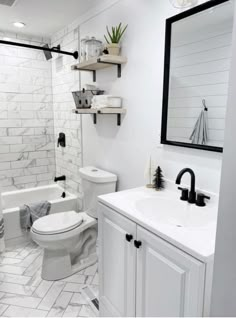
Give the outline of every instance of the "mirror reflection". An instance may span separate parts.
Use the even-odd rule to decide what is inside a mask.
[[[231,51],[233,20],[233,6],[231,0],[222,4],[190,16],[175,22],[171,26],[171,46],[169,72],[168,110],[166,140],[197,145],[219,147],[223,147],[225,123],[231,55]]]

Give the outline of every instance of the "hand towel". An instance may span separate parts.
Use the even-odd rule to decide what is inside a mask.
[[[207,116],[207,112],[206,110],[202,110],[197,121],[195,125],[192,133],[190,137],[190,140],[192,140],[192,144],[197,144],[206,145],[208,140],[208,127]]]
[[[34,222],[35,221],[40,218],[44,216],[48,215],[51,208],[51,203],[47,201],[42,201],[40,202],[28,205],[23,205],[20,209],[20,224],[22,229],[26,230],[30,229]]]

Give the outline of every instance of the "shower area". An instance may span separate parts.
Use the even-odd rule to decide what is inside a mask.
[[[71,92],[79,88],[79,74],[71,71],[71,65],[76,63],[79,39],[79,30],[73,30],[73,32],[49,39],[31,37],[26,35],[0,33],[0,187],[2,195],[2,207],[5,226],[5,239],[9,240],[20,237],[21,232],[19,226],[19,207],[32,201],[32,198],[40,200],[51,200],[63,210],[80,208],[80,180],[78,171],[82,164],[81,153],[81,141],[80,118],[72,114],[74,103]],[[57,146],[59,133],[64,133],[66,137],[66,147]],[[54,178],[65,174],[67,180],[54,183]],[[67,198],[60,198],[65,190]],[[8,45],[13,42],[19,43],[20,45]],[[34,49],[34,45],[45,50]]]

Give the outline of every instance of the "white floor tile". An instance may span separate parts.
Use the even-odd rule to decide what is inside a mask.
[[[24,275],[27,276],[32,276],[37,272],[40,267],[41,269],[42,263],[42,257],[40,256],[38,256],[30,266],[24,271]]]
[[[42,281],[41,274],[41,268],[31,277],[29,277],[30,279],[27,285],[38,287]]]
[[[73,294],[68,292],[62,292],[57,299],[53,306],[48,315],[50,317],[62,317],[71,299]]]
[[[49,281],[42,280],[40,284],[37,288],[34,293],[34,296],[37,297],[44,298],[47,293],[53,284],[53,282]]]
[[[81,306],[75,305],[69,305],[65,311],[63,315],[63,317],[80,317],[79,315],[81,308]]]
[[[0,265],[0,273],[4,273],[15,274],[22,275],[24,273],[25,269],[26,268],[23,268],[11,265]]]
[[[17,254],[16,258],[23,260],[24,259],[30,254],[30,251],[23,250]]]
[[[87,301],[82,293],[74,293],[72,298],[70,302],[70,304],[75,305],[81,305],[88,304],[88,302]]]
[[[93,285],[98,285],[99,284],[99,280],[98,273],[96,273],[92,282]]]
[[[90,287],[96,297],[97,298],[98,298],[99,292],[99,286],[97,285],[90,285]]]
[[[7,310],[4,313],[4,317],[46,317],[48,313],[47,311],[40,310],[36,309],[32,309],[21,307],[13,306],[9,306]]]
[[[25,285],[28,283],[31,278],[32,277],[20,276],[22,275],[6,274],[0,273],[0,282],[5,282],[14,283],[18,284]]]
[[[85,280],[87,276],[82,275],[78,274],[74,274],[76,275],[73,275],[64,279],[63,280],[63,281],[68,282],[83,284],[85,283]]]
[[[58,282],[54,282],[54,283],[38,307],[39,309],[46,310],[50,310],[54,303],[57,298],[63,289],[66,283],[57,281]]]
[[[94,312],[89,305],[83,305],[80,312],[80,317],[94,317],[96,316]]]
[[[19,243],[15,241],[15,246],[8,246],[5,253],[0,253],[0,317],[6,316],[7,317],[62,317],[80,317],[95,316],[93,310],[89,304],[89,301],[84,294],[79,292],[85,286],[90,286],[94,294],[98,295],[98,285],[97,264],[75,274],[63,280],[54,282],[46,281],[41,278],[42,254],[42,249],[32,242],[28,243],[24,242]]]
[[[88,285],[92,283],[94,276],[93,276],[87,275],[89,276],[85,276],[85,284],[89,284]]]
[[[15,258],[18,254],[18,252],[4,252],[0,254],[2,257],[10,257]]]
[[[35,287],[22,285],[19,284],[9,283],[4,282],[0,284],[0,291],[6,293],[10,293],[20,295],[31,296],[35,289]]]
[[[13,305],[22,307],[33,308],[37,308],[37,307],[41,301],[41,298],[32,297],[26,296],[22,296],[10,294],[6,294],[0,299],[0,303],[3,304]]]
[[[3,257],[1,260],[1,265],[13,265],[21,263],[21,260],[19,259],[13,258]]]
[[[26,258],[16,265],[17,266],[28,267],[34,262],[37,257],[39,257],[40,253],[39,252],[37,253],[31,254],[26,257]]]
[[[82,287],[84,287],[84,284],[68,283],[67,282],[65,288],[64,286],[64,291],[73,292],[80,292]]]

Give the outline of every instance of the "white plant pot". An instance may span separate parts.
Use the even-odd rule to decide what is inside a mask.
[[[111,44],[107,44],[107,49],[110,55],[116,55],[116,56],[120,55],[120,50],[121,48],[119,44],[113,43]]]

